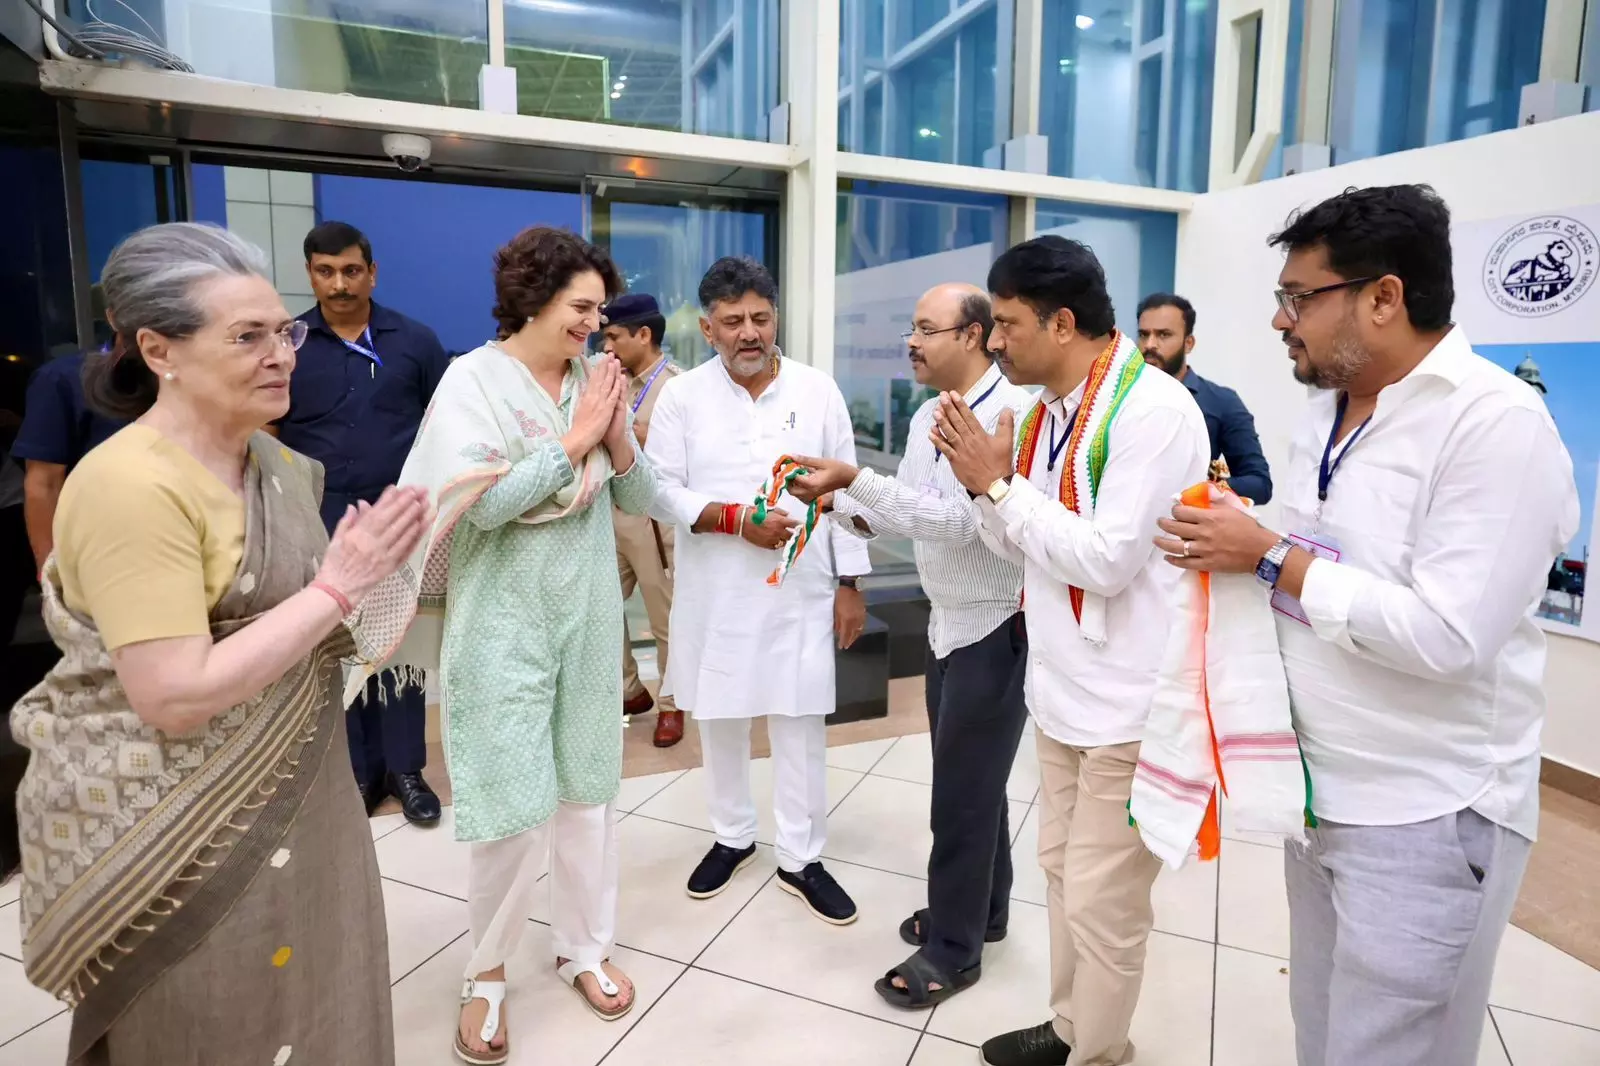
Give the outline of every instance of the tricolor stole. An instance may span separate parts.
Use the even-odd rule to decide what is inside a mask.
[[[1068,509],[1085,518],[1092,518],[1099,485],[1108,457],[1110,428],[1122,405],[1146,365],[1137,348],[1114,330],[1109,343],[1091,366],[1084,387],[1084,395],[1068,439],[1059,490],[1059,501]],[[1016,468],[1023,478],[1029,478],[1046,418],[1045,403],[1037,400],[1018,428]],[[1069,586],[1069,596],[1076,620],[1082,621],[1083,589]]]
[[[771,474],[755,499],[751,519],[758,525],[764,522],[769,509],[776,506],[778,500],[793,479],[809,472],[791,456],[784,455],[775,463]],[[781,551],[780,561],[765,581],[770,586],[779,587],[811,537],[818,518],[818,504],[814,500],[807,508],[804,518],[795,528]]]

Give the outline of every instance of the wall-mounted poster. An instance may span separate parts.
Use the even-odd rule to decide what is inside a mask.
[[[1479,353],[1514,373],[1543,397],[1572,458],[1581,507],[1581,526],[1563,554],[1553,561],[1538,616],[1546,629],[1600,641],[1600,607],[1585,613],[1585,588],[1600,490],[1600,337],[1600,204],[1559,211],[1456,224],[1454,233],[1456,317]]]

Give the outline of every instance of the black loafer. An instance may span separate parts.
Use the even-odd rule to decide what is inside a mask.
[[[706,854],[692,873],[687,885],[687,893],[691,898],[704,899],[714,897],[723,891],[738,872],[753,861],[756,849],[754,845],[741,849],[736,849],[717,843]]]
[[[989,1066],[1066,1066],[1071,1049],[1056,1033],[1052,1021],[1037,1026],[1008,1033],[985,1042],[981,1049],[981,1061]]]
[[[359,784],[358,788],[368,817],[372,817],[377,809],[387,797],[388,793],[383,783],[374,784]]]
[[[857,908],[853,901],[819,862],[813,862],[796,874],[780,870],[778,875],[780,887],[803,901],[814,915],[826,922],[836,925],[849,925],[857,919]]]
[[[406,819],[413,824],[434,824],[441,818],[441,805],[437,796],[424,780],[420,772],[412,773],[389,774],[386,779],[386,785],[390,793],[400,800]]]

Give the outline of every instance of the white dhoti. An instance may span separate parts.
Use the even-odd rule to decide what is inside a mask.
[[[470,844],[468,893],[469,915],[474,951],[463,975],[469,979],[504,964],[515,952],[528,927],[536,891],[548,857],[551,875],[549,883],[554,955],[586,966],[597,965],[610,955],[614,941],[619,872],[614,805],[561,803],[549,822],[509,838]]]
[[[825,719],[818,715],[794,717],[771,716],[766,718],[774,772],[773,799],[778,863],[782,870],[795,874],[819,859],[825,843],[828,808],[825,753],[826,747]],[[757,839],[758,816],[750,785],[750,719],[744,719],[699,720],[707,787],[710,819],[719,844],[741,850],[752,845]]]

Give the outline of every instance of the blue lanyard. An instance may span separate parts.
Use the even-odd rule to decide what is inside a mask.
[[[647,379],[639,396],[634,402],[631,408],[631,412],[636,414],[657,378],[664,370],[668,362],[667,356],[663,355],[656,368]]]
[[[1053,472],[1059,456],[1071,437],[1081,405],[1068,419],[1065,432],[1058,445],[1056,438],[1056,431],[1057,421],[1052,411],[1050,426],[1050,448],[1047,465],[1047,472]]]
[[[379,367],[383,366],[383,361],[376,351],[370,330],[370,324],[362,330],[361,343],[340,338],[347,349],[368,359],[374,364]]]
[[[969,409],[975,413],[977,409],[996,389],[1000,382],[998,378],[994,383],[970,405]],[[943,460],[943,453],[936,450],[935,454],[936,464]]]
[[[1326,502],[1332,478],[1343,461],[1372,419],[1371,415],[1356,428],[1336,457],[1332,456],[1334,444],[1348,406],[1348,394],[1341,394],[1337,403],[1335,420],[1331,429],[1320,464],[1318,478],[1318,502]]]

